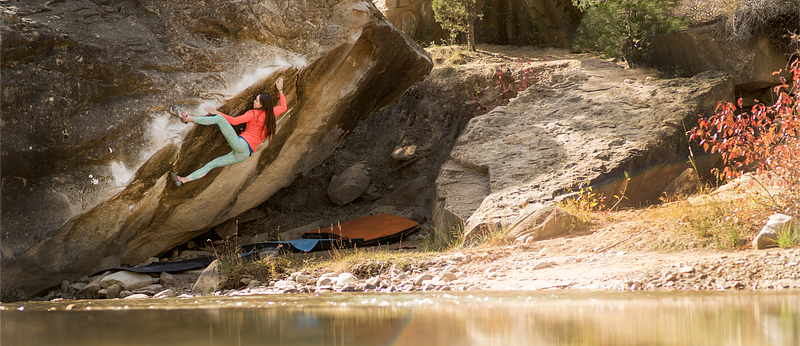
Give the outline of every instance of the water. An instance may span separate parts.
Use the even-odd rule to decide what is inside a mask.
[[[360,294],[282,295],[235,297],[213,297],[134,300],[89,300],[3,304],[0,309],[0,342],[3,346],[26,345],[316,345],[692,345],[800,345],[800,291],[696,292],[656,292],[515,291],[511,292],[451,292],[395,294]]]

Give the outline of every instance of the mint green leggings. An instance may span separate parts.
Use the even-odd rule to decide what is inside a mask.
[[[251,150],[249,144],[241,137],[237,135],[234,129],[223,116],[216,115],[205,117],[194,117],[194,123],[202,125],[218,125],[224,137],[233,150],[230,153],[212,160],[204,166],[187,176],[188,180],[191,181],[202,178],[212,169],[226,166],[241,162],[248,158],[251,154]]]

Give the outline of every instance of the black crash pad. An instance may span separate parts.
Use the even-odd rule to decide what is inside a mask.
[[[181,261],[171,262],[155,262],[145,266],[128,268],[121,267],[104,269],[90,276],[99,275],[107,271],[119,271],[123,270],[140,273],[146,273],[177,272],[201,268],[207,267],[213,260],[211,257],[203,257],[199,258],[191,259]]]

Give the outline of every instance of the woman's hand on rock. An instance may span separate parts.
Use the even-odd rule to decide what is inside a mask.
[[[215,107],[208,105],[209,106],[205,106],[205,110],[210,114],[217,115],[215,114],[219,114]]]

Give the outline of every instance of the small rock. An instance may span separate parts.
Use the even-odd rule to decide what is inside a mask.
[[[298,283],[306,283],[309,281],[309,277],[305,274],[301,273],[295,277],[295,281]]]
[[[156,257],[150,257],[144,262],[136,266],[136,267],[140,267],[150,265],[150,264],[159,262],[159,259]]]
[[[454,274],[459,272],[459,268],[457,266],[453,265],[449,265],[442,270],[442,274],[449,273],[454,273]]]
[[[431,291],[436,290],[436,285],[429,283],[427,283],[422,285],[422,291]]]
[[[275,283],[273,287],[276,289],[283,289],[294,288],[297,284],[296,282],[288,280],[280,280]]]
[[[331,292],[333,291],[333,287],[330,285],[326,285],[322,286],[317,286],[315,292]]]
[[[547,260],[543,260],[545,261],[540,261],[535,263],[532,268],[532,270],[535,270],[548,268],[553,266],[553,263]]]
[[[146,294],[134,294],[124,297],[124,299],[146,299],[151,298]]]
[[[414,158],[416,151],[417,147],[418,146],[414,145],[407,146],[401,147],[400,146],[396,147],[391,156],[395,159],[401,161],[408,161]]]
[[[350,167],[337,176],[333,176],[327,189],[327,193],[330,200],[336,204],[342,206],[354,200],[364,194],[369,186],[370,179],[368,170],[366,168],[366,161],[362,161]]]
[[[149,285],[153,283],[153,279],[149,275],[127,271],[120,271],[104,277],[100,282],[101,288],[106,288],[114,284],[118,284],[122,289],[129,290],[135,290]]]
[[[356,286],[351,284],[352,283],[347,283],[349,284],[345,284],[339,291],[340,292],[355,292],[357,291]]]
[[[220,265],[219,260],[214,260],[208,267],[204,269],[193,286],[191,293],[196,296],[198,295],[209,294],[216,291],[222,279],[220,275]]]
[[[163,290],[164,288],[162,285],[158,284],[152,284],[139,289],[133,290],[132,289],[133,293],[142,293],[150,295],[153,295]]]
[[[417,286],[421,286],[425,280],[430,280],[434,277],[431,275],[427,274],[423,274],[419,276],[414,280],[414,285]]]
[[[797,224],[798,222],[791,216],[783,214],[773,214],[768,220],[766,224],[759,233],[753,240],[752,244],[755,249],[763,249],[777,245],[778,233],[779,232],[785,229],[792,232],[796,232]]]
[[[332,284],[334,283],[334,279],[330,277],[322,277],[318,279],[316,283],[317,287],[334,285]]]
[[[425,212],[421,209],[415,209],[412,213],[410,217],[411,220],[416,221],[419,223],[422,223],[426,221],[426,217]]]
[[[349,273],[343,273],[338,276],[338,277],[336,281],[336,286],[342,286],[346,284],[354,283],[358,281],[356,277],[353,275]]]
[[[118,298],[120,293],[122,290],[120,286],[116,284],[114,284],[105,289],[106,290],[105,295],[107,299],[111,299]]]
[[[161,299],[164,298],[176,297],[176,293],[171,289],[167,289],[157,293],[153,298]]]
[[[448,272],[441,274],[438,278],[438,280],[445,282],[448,282],[453,281],[457,279],[457,276],[454,274],[450,272]]]

